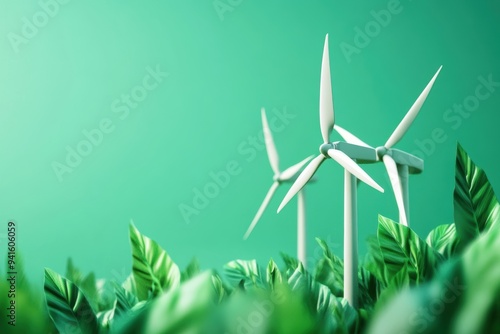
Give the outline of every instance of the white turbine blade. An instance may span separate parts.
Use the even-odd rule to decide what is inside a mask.
[[[328,152],[329,156],[336,161],[349,172],[356,177],[370,186],[383,193],[384,192],[383,188],[374,181],[359,165],[346,154],[340,150],[330,149]]]
[[[328,46],[328,33],[325,38],[321,70],[320,93],[320,123],[321,131],[324,143],[330,142],[329,138],[334,125],[334,112],[332,90],[330,71],[329,53]]]
[[[351,144],[372,148],[371,146],[367,144],[351,133],[343,128],[337,125],[334,125],[334,128],[346,142]]]
[[[298,163],[288,168],[280,174],[280,180],[282,181],[286,181],[294,177],[301,168],[310,160],[315,156],[310,156]]]
[[[321,154],[313,159],[302,172],[294,183],[289,190],[282,201],[277,211],[279,213],[283,208],[306,184],[312,177],[316,171],[325,159],[325,155]]]
[[[261,110],[261,114],[263,126],[263,132],[265,140],[266,149],[271,167],[275,174],[275,175],[279,175],[279,159],[277,151],[274,142],[271,131],[269,127],[267,118],[264,107]]]
[[[279,183],[278,182],[274,182],[265,197],[263,202],[259,208],[258,211],[250,225],[245,234],[244,237],[245,240],[249,237],[251,233],[261,217],[264,211],[268,205],[272,197],[279,185]]]
[[[393,158],[388,155],[383,155],[383,161],[389,176],[397,204],[399,210],[400,216],[403,221],[399,223],[408,226],[406,213],[405,210],[403,193],[401,183],[399,177],[397,166]]]
[[[438,75],[442,68],[441,66],[427,85],[423,91],[414,103],[403,119],[394,131],[386,143],[384,147],[388,149],[397,143],[403,136],[411,125],[414,120],[418,114],[428,95]]]

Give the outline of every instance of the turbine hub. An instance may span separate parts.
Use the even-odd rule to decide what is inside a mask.
[[[326,157],[328,157],[328,150],[336,148],[335,147],[335,145],[331,143],[325,143],[321,145],[319,149],[320,153],[324,155]]]
[[[283,181],[281,179],[281,175],[279,174],[275,174],[273,177],[273,182],[279,182]]]
[[[381,146],[376,148],[376,152],[379,159],[382,160],[383,156],[388,153],[388,149],[383,146]]]

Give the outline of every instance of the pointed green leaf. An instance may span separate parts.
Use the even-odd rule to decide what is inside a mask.
[[[408,271],[411,278],[416,282],[420,282],[430,279],[434,273],[437,267],[444,259],[441,254],[433,249],[423,241],[409,228],[379,215],[378,238],[385,264],[388,270],[390,279],[396,275],[404,266],[409,266]]]
[[[376,277],[379,282],[384,286],[389,284],[389,274],[386,266],[385,265],[383,254],[380,248],[380,245],[377,236],[370,236],[367,238],[368,250],[365,258],[363,262],[363,267]]]
[[[98,325],[96,317],[88,301],[75,284],[49,269],[45,269],[45,277],[44,288],[49,314],[60,333],[80,333],[84,334],[91,333],[97,333],[98,329]]]
[[[239,282],[244,280],[245,286],[251,285],[264,286],[264,278],[260,268],[255,260],[235,260],[226,264],[224,268],[227,278],[235,285],[239,283]]]
[[[191,261],[181,275],[181,282],[182,282],[186,281],[200,273],[200,267],[199,263],[197,259],[192,259]]]
[[[487,231],[495,225],[499,225],[500,217],[500,206],[492,188],[485,173],[481,168],[477,167],[462,147],[458,143],[457,150],[454,199],[454,213],[457,232],[460,239],[460,249],[462,249],[482,232]]]
[[[268,264],[267,268],[266,269],[266,279],[268,283],[271,287],[273,287],[277,284],[282,283],[283,280],[281,272],[279,268],[275,262],[271,259]]]
[[[344,281],[343,277],[344,273],[344,264],[342,260],[331,252],[326,242],[318,238],[315,239],[323,250],[323,256],[316,265],[314,272],[314,278],[320,283],[326,285],[335,296],[339,297],[343,296],[343,289]]]
[[[130,239],[132,247],[133,259],[133,273],[139,300],[146,300],[151,292],[154,297],[164,291],[178,286],[180,281],[180,271],[178,267],[169,256],[156,242],[140,233],[131,222],[130,227]]]
[[[449,224],[445,225],[441,225],[432,230],[429,234],[426,240],[427,244],[441,254],[446,258],[450,257],[455,253],[458,241],[455,224]]]

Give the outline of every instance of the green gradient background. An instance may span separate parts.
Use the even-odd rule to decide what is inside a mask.
[[[433,128],[443,128],[448,139],[425,159],[425,173],[411,178],[411,209],[413,228],[423,237],[435,225],[452,222],[452,199],[456,140],[460,141],[476,162],[486,170],[495,188],[500,189],[499,159],[500,88],[455,130],[443,118],[444,111],[474,92],[480,75],[500,81],[500,1],[401,1],[403,9],[349,64],[338,46],[342,42],[353,43],[355,28],[373,20],[369,11],[387,8],[387,1],[244,1],[221,20],[210,1],[73,1],[61,7],[58,15],[15,54],[6,35],[10,32],[20,33],[23,18],[40,10],[37,1],[23,3],[1,0],[0,41],[0,155],[0,220],[4,234],[9,218],[18,222],[18,242],[32,281],[42,283],[44,266],[63,273],[68,255],[85,271],[94,270],[99,277],[124,278],[132,266],[127,227],[131,218],[142,232],[158,241],[182,267],[195,255],[205,268],[219,268],[232,258],[267,260],[282,251],[295,255],[296,200],[279,215],[274,213],[287,188],[282,186],[249,240],[242,241],[243,235],[271,183],[272,174],[265,151],[259,151],[256,159],[249,163],[237,150],[238,145],[261,130],[260,107],[286,109],[296,116],[284,131],[274,135],[283,168],[315,153],[321,141],[318,118],[319,77],[324,34],[329,33],[336,121],[374,146],[383,144],[441,63],[444,68],[418,118],[398,147],[411,152],[418,148],[414,141],[429,138]],[[343,176],[341,168],[329,160],[317,173],[318,182],[307,189],[309,254],[314,257],[316,236],[327,239],[338,255],[342,254]],[[359,193],[360,245],[365,251],[364,238],[375,233],[378,213],[397,219],[396,205],[382,164],[366,166],[366,170],[387,190],[383,195],[363,185]],[[84,138],[81,131],[95,127],[105,116],[112,119],[116,127],[81,165],[60,183],[51,167],[52,161],[64,161],[67,144],[73,147]],[[194,187],[200,188],[210,181],[209,172],[221,170],[231,159],[239,161],[243,171],[187,225],[179,212],[179,203],[191,204]],[[159,65],[171,76],[122,122],[111,110],[111,103],[143,80],[146,67]],[[2,264],[6,247],[1,246]]]

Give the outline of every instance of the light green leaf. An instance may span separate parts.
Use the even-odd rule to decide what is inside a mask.
[[[408,272],[413,281],[420,282],[430,279],[434,273],[438,265],[444,260],[443,256],[433,249],[423,241],[409,228],[382,216],[379,216],[378,237],[380,248],[391,280],[403,267],[408,266]]]
[[[226,264],[224,268],[226,275],[233,285],[236,286],[239,282],[243,281],[246,286],[252,285],[256,285],[261,287],[265,285],[261,270],[256,261],[257,260],[235,260]]]
[[[432,230],[429,234],[426,240],[427,244],[441,254],[446,258],[451,257],[455,252],[458,242],[455,224],[449,224],[445,225],[441,225]]]
[[[133,273],[139,300],[146,300],[151,292],[154,297],[164,291],[178,286],[180,282],[180,271],[178,267],[169,256],[156,242],[140,233],[131,222],[130,227],[130,238],[133,256]]]
[[[266,277],[268,284],[272,287],[276,286],[275,285],[283,282],[283,278],[280,270],[276,263],[271,259],[268,264],[267,268],[266,269]]]
[[[80,333],[84,334],[91,333],[97,333],[98,329],[98,325],[96,317],[87,299],[75,284],[49,269],[45,269],[45,277],[44,288],[49,314],[60,333]]]
[[[486,232],[494,226],[498,226],[500,219],[500,206],[492,188],[484,171],[475,165],[463,148],[458,143],[457,150],[455,180],[456,182],[454,194],[454,213],[457,232],[460,239],[460,249],[462,249],[482,232]]]

